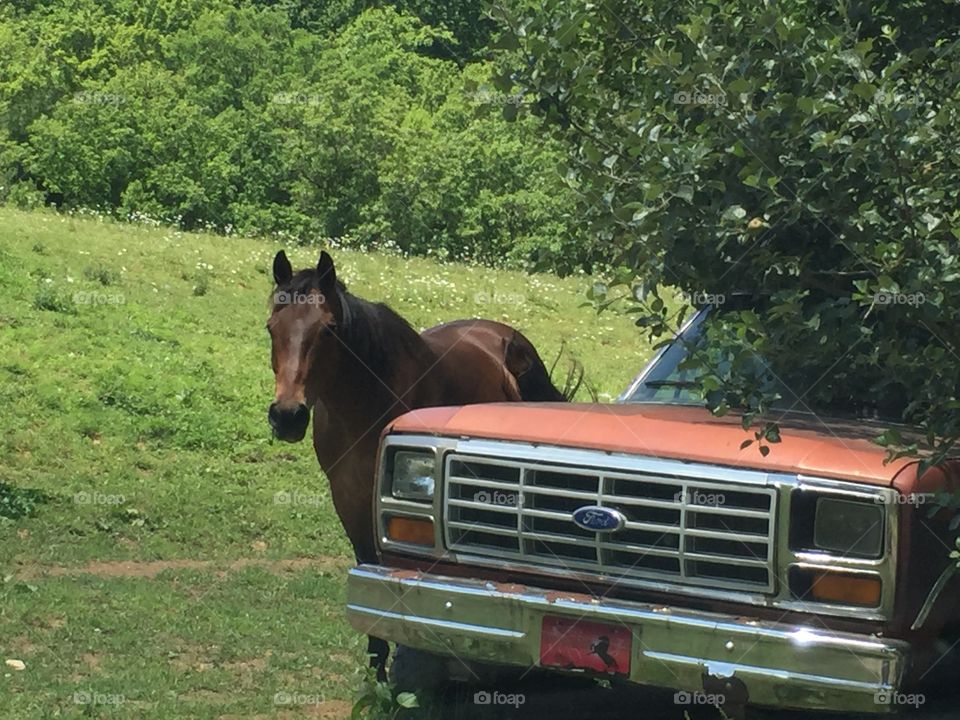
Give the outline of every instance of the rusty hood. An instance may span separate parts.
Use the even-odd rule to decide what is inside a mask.
[[[885,464],[886,450],[872,442],[884,426],[860,421],[829,420],[802,415],[788,415],[780,419],[781,442],[770,445],[770,453],[764,458],[755,443],[742,449],[744,441],[753,438],[753,432],[743,430],[739,416],[715,417],[703,407],[652,404],[496,403],[449,407],[422,408],[398,417],[388,428],[387,432],[436,434],[456,437],[498,439],[675,459],[775,472],[796,473],[886,486],[916,476],[915,463],[903,459]]]

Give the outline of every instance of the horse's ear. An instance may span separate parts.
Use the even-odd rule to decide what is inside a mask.
[[[273,263],[273,276],[277,286],[281,286],[287,283],[292,279],[293,273],[291,264],[283,250],[280,250],[275,256]]]
[[[326,251],[322,251],[317,266],[317,272],[321,291],[331,291],[335,289],[336,285],[336,273],[333,261],[331,257]]]

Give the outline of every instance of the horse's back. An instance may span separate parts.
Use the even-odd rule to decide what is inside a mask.
[[[500,322],[482,319],[465,319],[444,323],[425,330],[421,336],[440,358],[448,360],[447,365],[454,368],[455,372],[476,378],[481,364],[489,377],[505,377],[504,381],[490,385],[490,390],[497,386],[497,393],[504,395],[495,399],[534,401],[564,401],[564,396],[551,382],[548,371],[532,343],[515,328]]]

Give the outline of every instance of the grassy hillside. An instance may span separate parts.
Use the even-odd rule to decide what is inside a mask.
[[[336,717],[341,715],[358,683],[361,643],[343,620],[343,570],[351,559],[309,443],[290,446],[272,441],[265,418],[273,387],[266,322],[270,262],[279,242],[185,234],[160,227],[121,225],[102,220],[0,209],[0,562],[0,660],[21,659],[27,669],[0,671],[0,702],[5,718],[76,717],[283,717],[273,698],[277,691],[313,695]],[[485,316],[513,324],[527,333],[550,363],[562,344],[585,365],[588,379],[608,398],[618,393],[650,354],[630,320],[581,308],[587,280],[524,275],[399,257],[333,250],[341,276],[358,296],[387,302],[420,328],[459,317]],[[286,247],[295,267],[314,264],[317,249]]]

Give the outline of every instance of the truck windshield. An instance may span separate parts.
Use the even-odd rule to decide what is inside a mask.
[[[704,397],[696,370],[681,367],[690,347],[694,346],[702,337],[703,325],[709,311],[701,309],[676,340],[664,351],[640,381],[636,383],[624,401],[634,402],[702,405],[708,398]],[[783,399],[784,409],[797,404],[798,400],[784,385],[773,380],[776,389]],[[763,369],[762,360],[758,357],[755,363],[757,371]],[[718,358],[718,366],[722,368],[725,363],[722,358]]]
[[[689,349],[704,338],[704,323],[710,310],[700,310],[679,336],[634,383],[620,400],[624,402],[690,405],[717,404],[720,398],[705,397],[700,384],[697,370],[681,367]],[[780,396],[773,407],[780,411],[823,414],[838,417],[852,417],[890,422],[902,422],[902,408],[895,406],[881,408],[867,403],[846,403],[842,406],[820,406],[815,404],[809,395],[802,394],[803,382],[787,383],[758,355],[752,361],[752,371],[756,376],[767,378],[767,388]],[[713,361],[722,372],[729,367],[729,360],[718,355]],[[792,391],[790,387],[801,388],[800,395]]]

